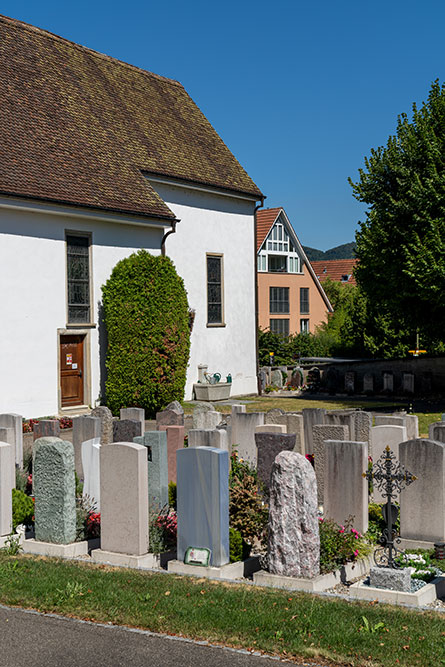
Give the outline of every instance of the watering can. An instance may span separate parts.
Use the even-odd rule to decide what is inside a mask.
[[[213,385],[219,383],[219,382],[221,378],[221,374],[219,373],[214,373],[213,375],[206,373],[205,376],[208,382]]]

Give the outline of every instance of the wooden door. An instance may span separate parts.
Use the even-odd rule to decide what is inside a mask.
[[[76,335],[68,335],[60,337],[60,359],[61,381],[61,403],[62,407],[82,405],[84,401],[84,365],[83,361],[84,355],[84,336]]]

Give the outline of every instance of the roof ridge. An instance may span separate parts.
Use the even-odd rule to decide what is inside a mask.
[[[184,88],[182,84],[178,81],[167,77],[162,76],[113,57],[102,53],[61,36],[28,23],[0,14],[0,22],[11,25],[39,34],[44,37],[56,41],[61,41],[69,44],[82,51],[85,51],[97,57],[120,64],[122,66],[137,71],[154,78],[179,87]]]

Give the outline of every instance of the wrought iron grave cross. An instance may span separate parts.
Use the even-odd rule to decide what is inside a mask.
[[[395,529],[395,525],[398,514],[398,508],[391,501],[407,486],[417,479],[417,478],[405,469],[403,465],[399,463],[388,445],[385,450],[378,460],[368,471],[362,474],[369,481],[373,481],[382,495],[386,497],[386,503],[383,507],[383,516],[386,522],[386,527],[383,531],[379,541],[383,548],[383,554],[379,561],[375,558],[377,565],[393,568],[397,568],[398,566],[395,560],[398,550],[395,544],[400,542]]]

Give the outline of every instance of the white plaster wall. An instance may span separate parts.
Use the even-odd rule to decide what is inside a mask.
[[[27,417],[36,417],[58,413],[58,345],[57,330],[66,328],[66,253],[65,230],[92,233],[92,283],[94,311],[94,322],[98,324],[98,305],[101,300],[101,288],[117,261],[143,247],[154,254],[159,254],[163,230],[134,225],[128,225],[0,208],[0,413],[15,412]],[[91,346],[91,401],[93,405],[100,392],[99,332],[97,327],[90,330]]]
[[[191,350],[185,396],[187,400],[192,399],[192,386],[197,380],[197,366],[201,363],[207,363],[209,372],[220,372],[224,381],[230,372],[233,379],[232,396],[257,392],[255,348],[255,289],[254,202],[153,182],[153,186],[179,219],[176,233],[169,236],[166,242],[166,253],[174,262],[178,272],[184,280],[190,307],[197,310],[191,340]],[[220,253],[224,255],[224,311],[225,327],[207,327],[206,253]]]

